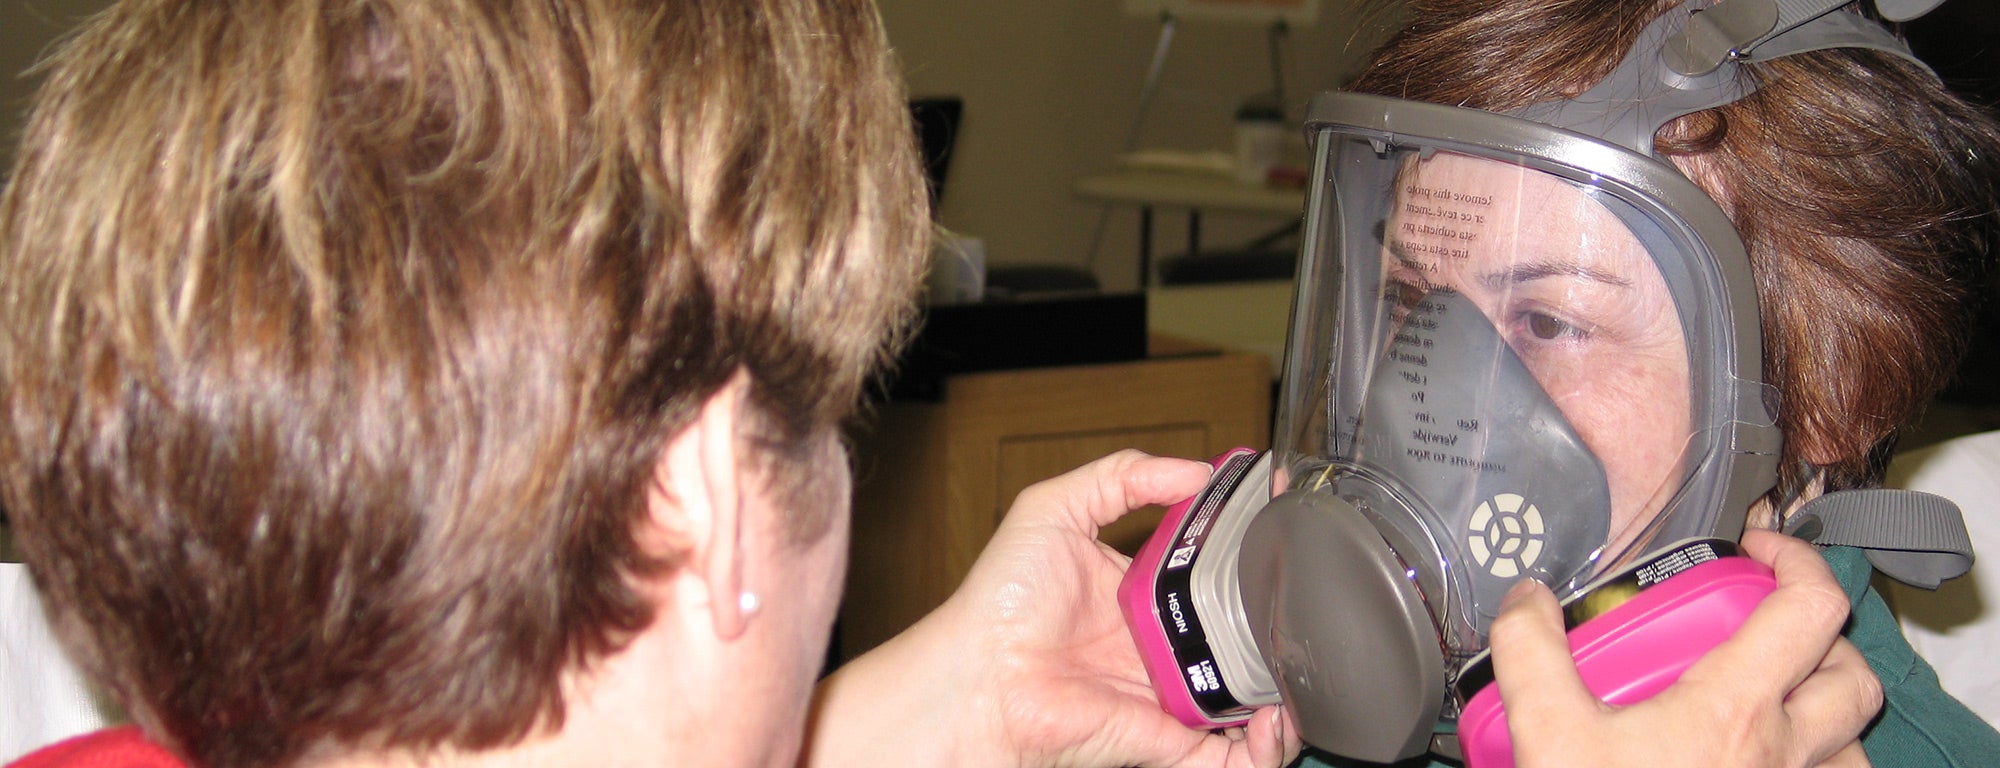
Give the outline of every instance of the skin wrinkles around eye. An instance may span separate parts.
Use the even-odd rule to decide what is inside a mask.
[[[1582,344],[1590,341],[1604,326],[1587,319],[1573,307],[1532,300],[1508,300],[1508,305],[1498,317],[1515,347]],[[1634,287],[1632,281],[1617,273],[1567,259],[1550,259],[1510,265],[1506,268],[1479,275],[1474,281],[1483,291],[1506,296],[1523,287],[1554,279],[1575,281],[1585,285],[1628,291]],[[1399,319],[1425,293],[1454,288],[1430,279],[1437,266],[1418,258],[1402,241],[1392,241],[1387,248],[1396,261],[1385,279],[1384,298],[1394,304]]]
[[[1505,317],[1514,336],[1524,333],[1537,343],[1583,343],[1592,340],[1606,325],[1590,318],[1602,315],[1593,308],[1604,301],[1616,305],[1627,303],[1610,296],[1588,300],[1579,307],[1577,302],[1558,303],[1530,298],[1517,299],[1512,296],[1524,286],[1546,285],[1545,280],[1561,280],[1567,285],[1581,285],[1587,292],[1594,288],[1614,290],[1619,295],[1629,295],[1633,282],[1620,274],[1569,260],[1553,259],[1519,263],[1476,277],[1478,284],[1487,291],[1509,297]],[[1564,293],[1564,297],[1574,297],[1574,291]]]

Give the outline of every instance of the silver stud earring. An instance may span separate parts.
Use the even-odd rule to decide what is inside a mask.
[[[747,590],[739,593],[738,604],[739,612],[744,615],[748,615],[755,614],[759,609],[761,605],[760,598],[756,593]]]

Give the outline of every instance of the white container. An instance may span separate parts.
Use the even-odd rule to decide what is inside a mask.
[[[986,251],[981,238],[963,236],[940,229],[934,232],[932,256],[926,287],[929,302],[934,305],[972,303],[982,300],[985,288],[986,266]]]
[[[1234,125],[1236,168],[1236,178],[1241,183],[1260,186],[1267,183],[1270,172],[1280,162],[1286,133],[1282,115],[1246,106],[1238,112]]]

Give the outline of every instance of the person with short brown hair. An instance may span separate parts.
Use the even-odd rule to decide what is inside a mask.
[[[912,314],[930,223],[904,96],[875,9],[865,0],[245,0],[125,0],[90,20],[54,53],[0,210],[1,496],[61,638],[139,726],[24,763],[54,765],[104,747],[208,768],[381,763],[774,764],[794,761],[841,586],[849,486],[839,432]],[[1052,739],[1010,728],[947,731],[957,742],[1038,764],[1082,749],[1108,763],[1277,764],[1289,749],[1270,712],[1247,737],[1181,729],[1149,703],[1122,697],[1109,709],[1077,697],[1032,714],[1082,726]],[[1023,501],[1023,522],[1171,500],[1200,484],[1199,464],[1123,454]],[[1046,544],[1021,547],[1051,560],[1107,557]],[[1065,487],[1131,487],[1078,504]],[[817,715],[831,729],[853,721],[835,701]],[[901,745],[879,741],[858,754],[892,755]],[[1064,517],[1087,542],[1096,523]]]

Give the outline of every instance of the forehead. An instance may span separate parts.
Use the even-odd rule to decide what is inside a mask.
[[[1439,151],[1421,158],[1413,158],[1399,180],[1396,240],[1422,242],[1441,239],[1455,241],[1450,252],[1482,260],[1500,257],[1513,261],[1556,259],[1566,262],[1590,262],[1621,265],[1620,273],[1651,265],[1651,259],[1642,244],[1617,216],[1580,187],[1563,179],[1510,163]]]
[[[1460,213],[1480,213],[1479,222],[1497,227],[1519,222],[1527,232],[1541,232],[1545,226],[1559,227],[1549,234],[1563,234],[1608,228],[1623,231],[1626,227],[1574,183],[1514,164],[1446,152],[1415,160],[1406,175],[1401,191],[1406,198],[1422,200],[1440,208]]]

